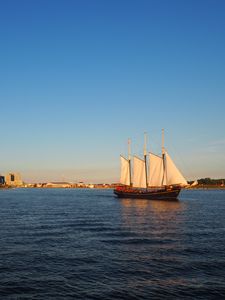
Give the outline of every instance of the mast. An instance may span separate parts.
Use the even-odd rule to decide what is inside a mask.
[[[164,171],[166,171],[165,158],[165,154],[164,139],[164,129],[162,129],[162,155],[163,167],[163,171],[162,184],[163,186],[163,182],[165,181],[166,172]]]
[[[148,184],[147,173],[147,134],[145,131],[144,136],[144,154],[145,170],[146,185],[146,189],[148,188]]]
[[[128,142],[128,154],[129,168],[129,174],[130,182],[130,186],[132,186],[131,179],[131,140],[129,137]]]

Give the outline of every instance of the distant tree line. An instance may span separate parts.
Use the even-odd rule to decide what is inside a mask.
[[[225,184],[225,179],[218,179],[204,178],[200,178],[202,179],[198,179],[198,184],[209,185],[220,185]]]

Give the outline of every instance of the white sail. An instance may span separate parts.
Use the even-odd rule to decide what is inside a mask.
[[[175,165],[171,158],[170,157],[167,152],[165,152],[166,166],[166,170],[165,174],[166,178],[166,183],[167,185],[178,184],[183,185],[187,185],[187,182],[183,176]]]
[[[130,167],[129,160],[128,160],[122,156],[120,156],[121,164],[121,170],[120,179],[120,183],[126,185],[130,185]]]
[[[163,174],[163,162],[162,157],[160,157],[152,153],[149,153],[149,172],[148,185],[151,187],[155,186],[157,187],[162,186]]]
[[[198,181],[196,180],[191,184],[192,188],[193,186],[197,186],[198,185]]]
[[[133,186],[135,187],[142,188],[146,188],[146,176],[145,165],[145,161],[137,157],[134,157],[133,162]]]

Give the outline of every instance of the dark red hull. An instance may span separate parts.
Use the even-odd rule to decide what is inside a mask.
[[[180,187],[177,187],[172,189],[152,190],[140,190],[140,191],[129,189],[128,190],[122,189],[114,189],[114,193],[117,197],[122,198],[131,198],[140,199],[159,200],[172,200],[177,199],[181,189]]]

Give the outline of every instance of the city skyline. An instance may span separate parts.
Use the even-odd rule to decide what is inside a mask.
[[[1,121],[0,173],[15,171],[21,173],[25,182],[37,182],[57,180],[72,180],[94,182],[117,182],[119,178],[119,154],[127,155],[127,139],[132,138],[132,153],[142,156],[143,144],[143,133],[148,131],[148,149],[160,154],[161,142],[161,128],[165,128],[165,145],[184,175],[189,180],[206,177],[225,178],[225,120],[224,116],[225,104],[225,37],[224,33],[225,19],[225,1],[169,1],[108,1],[11,1],[1,3],[0,21],[2,30],[1,65],[0,76],[2,85],[0,93]]]

